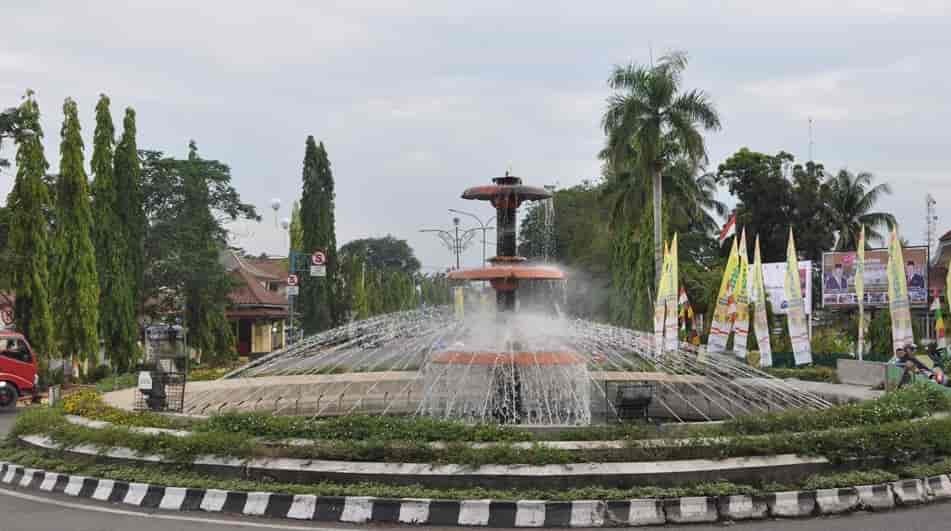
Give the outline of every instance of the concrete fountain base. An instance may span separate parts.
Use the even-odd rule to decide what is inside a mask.
[[[284,415],[334,416],[354,412],[373,414],[384,413],[397,415],[415,413],[422,399],[424,386],[423,374],[413,371],[390,371],[384,372],[274,376],[250,378],[239,378],[187,383],[183,414],[200,417],[225,412],[262,412]],[[605,411],[608,407],[603,390],[604,382],[641,382],[654,384],[655,394],[659,399],[653,402],[648,413],[654,419],[672,418],[671,410],[685,421],[717,420],[730,417],[727,403],[710,401],[699,395],[697,384],[704,383],[705,377],[652,372],[590,371],[592,419],[605,418]],[[855,386],[790,380],[785,383],[800,390],[815,393],[835,404],[870,399],[880,396],[881,392]],[[128,410],[134,409],[136,389],[127,389],[104,394],[105,401],[112,406]],[[746,386],[762,386],[765,390],[771,383],[750,377],[740,383]],[[734,404],[731,412],[735,415],[743,414],[740,404]]]

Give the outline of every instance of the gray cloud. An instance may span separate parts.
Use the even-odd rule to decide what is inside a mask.
[[[338,241],[389,233],[409,239],[425,265],[443,268],[451,259],[435,239],[417,232],[420,227],[449,225],[448,208],[463,208],[489,218],[492,209],[458,199],[460,190],[511,169],[533,183],[568,186],[597,175],[601,112],[608,93],[604,82],[613,64],[649,60],[648,50],[685,49],[692,55],[686,84],[705,89],[720,107],[724,129],[708,137],[711,165],[743,146],[770,153],[783,149],[807,157],[807,118],[814,118],[815,156],[833,170],[843,167],[872,172],[893,184],[896,192],[881,205],[897,214],[905,237],[920,242],[924,228],[923,195],[930,189],[944,212],[951,204],[945,126],[951,115],[946,95],[951,77],[943,66],[951,46],[946,2],[666,2],[654,8],[631,2],[518,2],[483,2],[467,5],[438,2],[271,2],[266,5],[237,2],[165,2],[148,8],[126,2],[65,3],[33,0],[3,3],[0,13],[10,23],[0,58],[0,106],[14,105],[28,87],[37,91],[44,114],[47,156],[55,168],[62,99],[70,95],[80,102],[87,145],[91,146],[93,106],[100,91],[111,95],[117,122],[126,104],[139,110],[140,145],[181,155],[190,137],[196,139],[204,156],[229,162],[238,189],[265,212],[265,222],[234,227],[248,250],[281,253],[286,243],[267,206],[273,196],[284,200],[283,218],[299,191],[304,139],[308,133],[326,141],[337,181]],[[10,190],[12,174],[0,174],[0,194]],[[475,245],[464,260],[476,265],[481,250]]]

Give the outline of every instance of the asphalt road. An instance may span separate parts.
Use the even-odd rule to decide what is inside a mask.
[[[122,505],[103,503],[85,499],[81,500],[63,495],[51,495],[23,489],[14,490],[0,487],[0,531],[174,531],[221,531],[226,529],[301,530],[312,530],[324,529],[337,531],[370,528],[385,531],[386,526],[355,526],[299,523],[258,518],[234,518],[219,516],[208,517],[199,513],[181,513],[132,509]],[[858,513],[841,517],[800,520],[780,520],[737,524],[730,527],[738,531],[943,531],[951,529],[951,502],[914,509],[875,514],[869,513]],[[723,531],[724,525],[660,528],[669,531]],[[0,415],[0,433],[6,433],[15,418],[12,414]],[[396,526],[389,529],[431,531],[461,529],[409,526]]]

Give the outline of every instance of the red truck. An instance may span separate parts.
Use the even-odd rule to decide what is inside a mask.
[[[19,333],[7,330],[0,330],[0,410],[9,410],[15,408],[19,398],[27,393],[34,394],[38,383],[38,374],[36,357],[25,337]]]

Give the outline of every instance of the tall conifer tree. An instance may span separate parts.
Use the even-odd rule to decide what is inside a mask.
[[[81,361],[95,360],[99,349],[98,329],[99,321],[99,290],[94,246],[91,235],[92,216],[87,178],[83,165],[83,142],[81,137],[76,103],[68,97],[64,104],[64,120],[61,132],[59,175],[56,184],[55,230],[53,250],[53,277],[54,291],[53,304],[57,309],[57,323],[56,330],[61,354],[68,356],[77,355]]]
[[[13,189],[6,200],[11,213],[9,244],[12,256],[12,282],[16,297],[15,317],[18,329],[25,334],[36,352],[47,358],[53,345],[53,329],[50,309],[48,259],[49,261],[48,221],[44,211],[49,207],[49,192],[43,177],[49,166],[44,154],[42,143],[43,134],[39,121],[40,112],[32,92],[28,92],[19,109],[23,127],[32,131],[32,135],[17,137],[16,165],[17,171]]]
[[[96,108],[96,123],[92,161],[93,182],[92,186],[94,223],[93,230],[100,291],[100,332],[107,355],[117,369],[123,372],[129,368],[135,354],[137,330],[131,280],[128,270],[128,238],[120,216],[117,184],[114,172],[114,141],[115,133],[107,96],[101,95]]]
[[[303,232],[302,236],[303,252],[311,253],[319,249],[324,250],[327,256],[326,277],[307,277],[302,283],[300,302],[301,302],[303,330],[307,333],[313,333],[332,328],[337,322],[338,307],[334,296],[337,261],[334,214],[334,182],[327,153],[322,141],[318,146],[312,136],[307,137],[303,169],[303,190],[300,215]]]
[[[141,167],[136,140],[136,116],[133,108],[126,108],[123,126],[123,132],[115,151],[114,164],[118,217],[126,242],[126,269],[134,310],[141,307],[144,290],[145,237],[147,225],[143,202]]]

